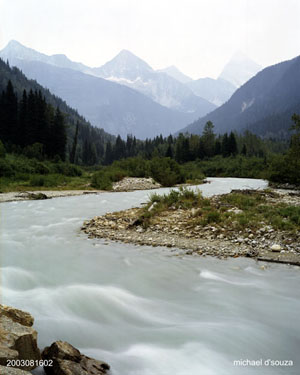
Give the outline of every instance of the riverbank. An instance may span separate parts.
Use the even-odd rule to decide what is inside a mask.
[[[85,190],[35,190],[12,192],[4,193],[0,193],[0,202],[6,202],[28,200],[34,200],[55,198],[60,197],[77,196],[91,194],[99,194],[108,191],[95,189],[93,190],[87,189]],[[162,186],[156,182],[151,178],[141,178],[127,177],[119,181],[114,183],[113,186],[112,192],[122,192],[140,190],[148,190],[157,189]]]
[[[288,207],[300,207],[300,193],[296,192],[280,190],[268,190],[261,192],[246,190],[220,196],[215,196],[209,199],[203,199],[198,205],[191,201],[190,207],[183,202],[175,202],[158,209],[158,201],[154,200],[144,207],[109,213],[86,222],[81,229],[91,238],[103,238],[141,245],[158,246],[166,246],[174,249],[176,255],[183,254],[191,255],[214,256],[221,258],[245,256],[260,260],[300,265],[300,231],[296,223],[299,218],[294,217],[298,212],[291,214],[291,218],[276,216],[280,214],[281,210],[293,210]],[[271,218],[263,217],[263,213],[255,217],[253,207],[254,205],[260,206],[262,211],[270,214]],[[279,225],[290,230],[278,229]]]

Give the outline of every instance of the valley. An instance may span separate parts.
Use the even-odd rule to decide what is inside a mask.
[[[1,243],[0,266],[0,372],[4,375],[280,375],[299,375],[300,298],[299,289],[300,245],[300,104],[299,7],[278,1],[273,4],[229,0],[153,2],[139,1],[34,1],[0,2],[0,233]]]

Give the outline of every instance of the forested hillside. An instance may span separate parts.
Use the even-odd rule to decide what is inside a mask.
[[[64,143],[64,136],[65,140],[64,152],[61,147],[57,154],[62,158],[84,164],[93,164],[102,158],[104,153],[107,141],[114,142],[115,137],[111,136],[102,129],[96,128],[92,126],[76,111],[67,105],[64,101],[52,94],[46,89],[33,80],[29,80],[19,69],[10,67],[9,64],[0,59],[0,94],[2,93],[0,102],[1,110],[0,118],[1,123],[0,138],[7,148],[11,150],[13,145],[24,147],[35,143],[39,143],[43,145],[43,152],[50,157],[54,156],[49,145],[53,140],[51,142],[50,129],[55,123],[54,119],[61,122],[64,128],[63,132],[56,132],[52,127],[52,135],[57,138],[62,138],[59,142]],[[75,151],[73,145],[76,144]]]

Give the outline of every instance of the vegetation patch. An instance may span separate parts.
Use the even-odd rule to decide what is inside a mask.
[[[234,230],[237,231],[248,229],[257,229],[263,226],[271,226],[275,229],[294,232],[300,230],[300,207],[290,205],[283,203],[275,203],[268,201],[270,196],[274,198],[274,193],[266,191],[242,191],[228,194],[218,197],[214,197],[210,199],[204,198],[200,191],[193,191],[187,188],[182,188],[178,190],[171,190],[170,193],[164,195],[152,194],[147,204],[140,210],[138,218],[133,225],[142,225],[145,229],[155,222],[155,218],[163,214],[170,213],[175,210],[189,210],[189,217],[185,224],[186,227],[193,228],[199,226],[204,227],[208,225],[214,225],[218,228],[222,228],[228,231]]]

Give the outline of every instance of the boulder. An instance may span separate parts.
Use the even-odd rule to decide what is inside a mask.
[[[8,317],[13,320],[13,321],[21,324],[22,325],[30,327],[32,326],[34,322],[34,318],[27,312],[8,306],[4,305],[0,305],[0,315],[4,315]]]
[[[3,305],[0,305],[0,336],[1,340],[0,349],[0,365],[6,366],[8,360],[29,360],[38,361],[40,358],[40,352],[37,346],[37,332],[32,327],[34,319],[29,313]],[[32,365],[34,366],[15,366],[26,370],[30,370],[38,366]]]
[[[109,365],[104,362],[93,359],[81,354],[79,350],[75,348],[67,342],[59,341],[55,341],[51,346],[44,349],[42,353],[42,358],[45,360],[52,360],[53,362],[52,366],[44,366],[44,369],[47,375],[101,375],[106,374],[107,370],[109,370]]]
[[[5,367],[0,365],[0,374],[3,375],[31,375],[31,373],[30,372],[15,368],[9,367]]]

